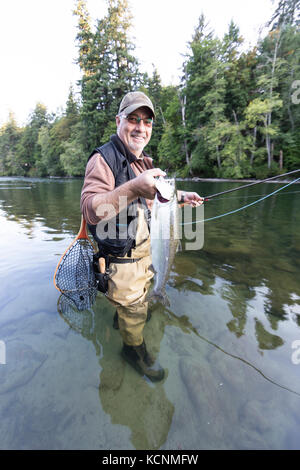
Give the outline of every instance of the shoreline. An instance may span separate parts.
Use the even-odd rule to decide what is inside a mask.
[[[294,181],[291,179],[285,179],[266,181],[263,179],[246,179],[216,178],[203,178],[199,177],[185,178],[175,177],[176,181],[181,181],[186,182],[184,181],[195,182],[226,182],[247,183],[257,183],[261,182],[268,183],[276,183],[274,184],[283,183],[288,183]],[[293,184],[300,184],[300,181],[297,181]]]
[[[187,182],[213,182],[220,183],[224,182],[245,183],[258,183],[262,182],[279,184],[277,183],[289,183],[293,181],[293,179],[276,179],[270,181],[266,181],[263,179],[245,179],[223,178],[213,178],[191,177],[184,178],[178,177],[174,177],[176,181]],[[1,175],[0,179],[22,179],[26,180],[35,179],[45,180],[50,179],[60,179],[64,180],[77,179],[83,179],[85,176],[52,176],[42,177],[20,176],[9,176]],[[294,185],[295,184],[300,184],[300,181],[295,181]],[[279,178],[281,177],[278,175]]]

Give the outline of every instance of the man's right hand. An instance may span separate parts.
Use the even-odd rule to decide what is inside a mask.
[[[136,192],[137,197],[143,197],[147,199],[154,200],[155,196],[157,190],[155,184],[155,177],[161,176],[165,177],[166,173],[157,167],[153,169],[147,170],[142,173],[131,181],[133,190]]]

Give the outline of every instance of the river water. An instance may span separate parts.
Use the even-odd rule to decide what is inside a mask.
[[[146,343],[169,373],[163,383],[153,384],[141,377],[120,357],[121,337],[112,327],[114,309],[100,293],[92,307],[82,312],[62,307],[60,295],[53,285],[53,274],[58,260],[78,231],[80,223],[79,202],[82,180],[0,178],[1,283],[0,302],[0,449],[274,449],[299,449],[300,419],[300,186],[296,184],[269,198],[242,211],[204,223],[204,244],[202,249],[177,252],[167,287],[171,307],[156,306],[145,330]],[[213,199],[204,205],[205,220],[229,212],[256,200],[282,186],[278,184],[262,184]],[[178,188],[209,195],[238,185],[237,183],[187,182],[178,181]]]

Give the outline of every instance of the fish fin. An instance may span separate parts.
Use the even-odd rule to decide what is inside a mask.
[[[180,242],[179,240],[177,247],[176,252],[180,252],[183,251],[182,246],[181,240]]]
[[[147,295],[146,300],[147,301],[152,303],[153,301],[154,303],[158,302],[162,304],[166,307],[170,307],[170,301],[165,291],[166,290],[158,291],[154,291],[156,290],[152,291]]]
[[[156,274],[156,271],[153,265],[154,264],[151,264],[148,269],[155,274]]]

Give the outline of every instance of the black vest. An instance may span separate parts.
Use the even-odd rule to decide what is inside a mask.
[[[131,203],[115,217],[106,222],[101,222],[96,225],[88,224],[88,227],[98,245],[99,251],[99,255],[105,257],[109,255],[117,257],[131,256],[131,251],[135,246],[135,242],[138,214],[138,201],[140,200],[144,209],[145,217],[149,228],[151,214],[147,206],[144,198],[140,198]],[[129,152],[117,135],[113,135],[109,142],[100,147],[96,148],[90,155],[88,161],[95,153],[99,153],[111,169],[115,179],[115,188],[136,177],[130,165],[136,158],[134,155]]]

